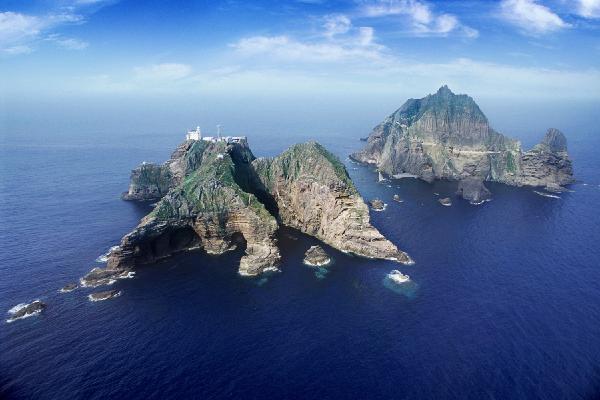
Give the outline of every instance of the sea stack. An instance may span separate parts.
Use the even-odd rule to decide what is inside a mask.
[[[311,266],[316,267],[324,266],[330,264],[331,260],[325,251],[320,246],[316,245],[312,246],[306,251],[303,262],[307,265]]]
[[[491,128],[487,118],[472,98],[464,94],[456,95],[446,86],[442,86],[437,92],[420,99],[411,99],[372,130],[364,149],[351,155],[352,160],[374,165],[386,175],[398,177],[408,173],[428,182],[438,179],[460,181],[471,177],[481,181],[493,181],[516,186],[531,186],[557,188],[573,182],[573,170],[567,151],[566,137],[556,129],[549,129],[542,142],[527,152],[522,151],[520,143],[497,132]],[[481,193],[485,198],[485,190]]]

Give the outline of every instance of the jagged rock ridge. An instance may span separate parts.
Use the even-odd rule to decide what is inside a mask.
[[[134,230],[123,238],[119,247],[112,251],[108,258],[106,274],[121,274],[141,264],[151,263],[180,251],[201,248],[210,253],[219,254],[245,244],[246,250],[240,262],[239,272],[243,275],[255,275],[277,266],[280,256],[275,237],[279,224],[289,226],[316,237],[333,247],[345,252],[367,257],[389,259],[407,263],[411,261],[409,257],[381,235],[370,223],[368,209],[339,160],[316,142],[311,142],[295,145],[277,157],[256,159],[246,143],[234,143],[198,141],[187,141],[180,145],[168,162],[160,166],[145,164],[133,171],[129,190],[123,197],[129,200],[147,200],[160,198],[152,212],[148,214]],[[146,175],[141,173],[142,168],[160,172]],[[91,282],[97,277],[90,276]]]
[[[380,171],[393,177],[408,173],[430,182],[436,179],[461,180],[467,178],[476,178],[482,181],[495,181],[511,185],[548,186],[561,186],[573,182],[572,167],[566,148],[566,137],[557,129],[550,129],[542,142],[529,151],[523,153],[520,143],[493,130],[486,117],[472,98],[464,94],[456,95],[446,86],[442,86],[437,93],[418,99],[410,99],[399,109],[374,128],[369,137],[365,148],[350,157],[356,161],[376,165]]]

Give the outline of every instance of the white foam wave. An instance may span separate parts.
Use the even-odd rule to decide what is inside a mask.
[[[118,244],[117,246],[113,246],[109,248],[109,250],[105,253],[99,256],[95,261],[98,263],[106,263],[108,260],[109,255],[115,250],[119,248]]]
[[[109,286],[115,283],[117,279],[112,279],[106,280],[102,279],[97,282],[99,283],[94,284],[88,283],[87,284],[83,277],[80,280],[80,286],[83,287],[89,288],[93,288],[101,286]]]
[[[39,315],[41,312],[41,310],[36,310],[36,311],[29,313],[24,314],[23,316],[17,317],[16,318],[14,317],[11,318],[6,320],[7,323],[11,323],[17,320],[23,319],[34,316]]]
[[[9,314],[13,315],[15,314],[22,309],[28,306],[30,304],[24,303],[20,303],[13,307],[9,310],[8,311]]]
[[[374,209],[373,207],[373,211],[380,212],[385,211],[388,205],[387,203],[384,203],[384,205],[382,209]]]
[[[547,193],[534,190],[533,192],[541,196],[547,197],[550,198],[560,199],[561,197],[556,195]]]

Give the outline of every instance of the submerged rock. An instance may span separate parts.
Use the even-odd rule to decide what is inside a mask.
[[[444,206],[451,206],[452,204],[452,202],[450,198],[448,197],[444,197],[446,198],[442,198],[438,199],[438,202]]]
[[[398,194],[394,194],[393,196],[393,200],[397,202],[403,202],[403,201]]]
[[[542,187],[550,185],[562,186],[573,182],[573,171],[567,151],[567,142],[563,134],[556,129],[549,129],[542,142],[527,152],[523,151],[519,142],[497,132],[491,128],[487,118],[472,98],[466,95],[456,95],[447,86],[443,86],[435,93],[420,99],[409,99],[402,106],[373,129],[363,150],[351,155],[352,160],[373,165],[387,175],[396,176],[408,173],[428,182],[438,179],[451,180],[460,180],[466,177],[484,177],[488,180],[518,186],[524,185]]]
[[[46,307],[46,304],[38,300],[36,300],[31,303],[27,304],[20,304],[12,308],[8,313],[12,315],[7,320],[9,323],[19,319],[21,319],[40,314]]]
[[[320,246],[316,245],[310,247],[306,252],[304,258],[304,262],[306,265],[319,267],[320,266],[324,266],[330,264],[331,260],[325,251]]]
[[[385,208],[385,204],[382,200],[378,199],[374,199],[370,201],[370,205],[373,210],[378,211],[383,211]]]
[[[491,200],[491,193],[485,186],[482,180],[478,178],[472,177],[459,180],[457,194],[472,204],[480,204],[486,201]]]
[[[393,283],[400,284],[404,283],[409,281],[410,279],[409,275],[403,274],[400,271],[396,270],[392,270],[387,276]]]
[[[99,301],[101,301],[117,297],[121,295],[123,291],[111,290],[107,290],[109,291],[105,291],[89,294],[88,297],[89,300],[94,302]]]
[[[76,289],[79,286],[75,283],[69,283],[60,289],[59,292],[64,293],[70,292]]]

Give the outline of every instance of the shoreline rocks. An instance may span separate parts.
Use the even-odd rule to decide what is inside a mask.
[[[93,302],[102,301],[118,297],[122,294],[122,291],[114,290],[107,290],[109,291],[105,291],[93,293],[88,295],[88,299]]]
[[[12,315],[5,321],[10,323],[15,321],[21,319],[40,314],[47,306],[46,304],[39,300],[36,300],[31,303],[27,304],[20,304],[12,308],[8,313]]]
[[[307,265],[313,267],[318,267],[325,266],[331,263],[331,259],[321,246],[316,245],[310,247],[305,253],[303,262]]]
[[[95,267],[90,272],[80,279],[80,283],[82,287],[89,287],[94,288],[100,286],[110,285],[114,284],[117,280],[121,279],[125,279],[132,278],[136,273],[132,271],[127,269],[115,269],[103,268]]]

